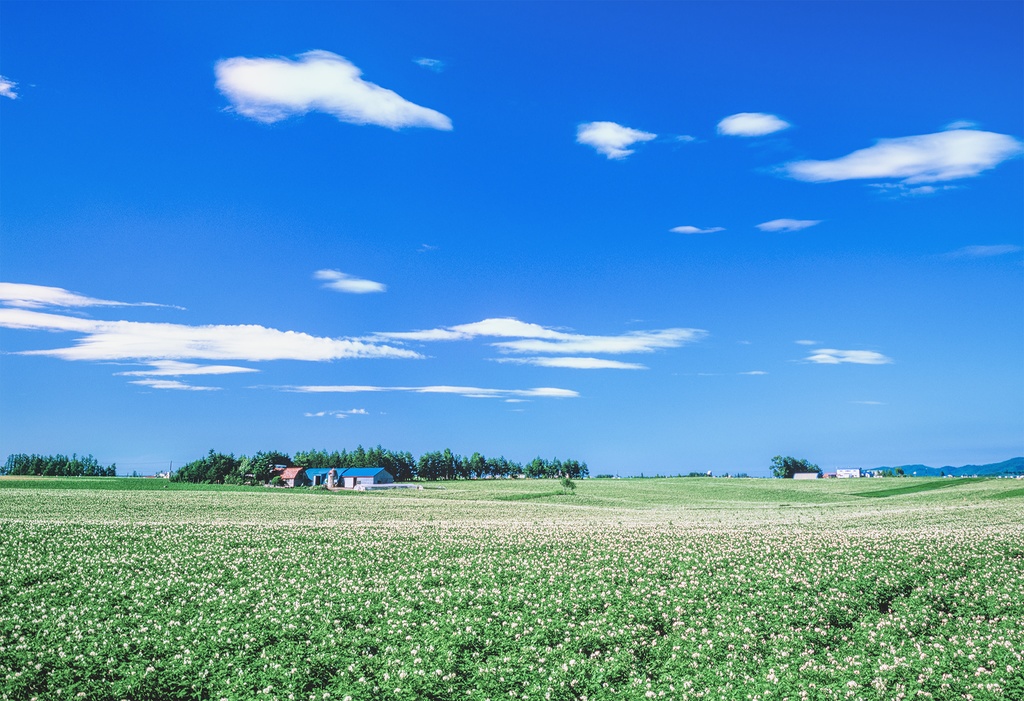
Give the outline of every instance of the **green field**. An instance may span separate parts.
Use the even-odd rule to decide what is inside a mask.
[[[714,699],[1024,699],[1024,490],[1016,480],[739,480],[695,478],[579,481],[575,494],[562,494],[556,481],[445,482],[417,492],[333,494],[322,491],[187,486],[158,480],[0,478],[0,699]]]

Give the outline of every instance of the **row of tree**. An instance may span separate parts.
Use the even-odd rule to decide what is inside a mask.
[[[332,468],[382,467],[398,481],[505,478],[523,475],[530,478],[546,478],[567,477],[571,479],[586,478],[589,474],[587,463],[573,460],[535,458],[525,465],[502,457],[488,458],[477,452],[468,457],[461,456],[448,449],[425,453],[417,459],[411,453],[390,451],[379,446],[365,450],[361,445],[351,452],[318,450],[300,451],[293,457],[279,451],[259,452],[252,456],[235,457],[210,450],[207,456],[184,465],[171,476],[172,481],[199,483],[258,484],[269,481],[275,467]]]
[[[116,465],[103,466],[91,455],[79,457],[76,453],[70,457],[60,454],[49,456],[19,453],[9,455],[5,463],[0,469],[0,475],[39,476],[93,476],[112,477],[116,476]]]

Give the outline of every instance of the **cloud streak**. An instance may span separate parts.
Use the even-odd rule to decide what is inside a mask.
[[[793,232],[805,229],[821,223],[821,220],[800,220],[784,218],[765,222],[756,225],[756,228],[764,232]]]
[[[437,73],[439,73],[443,71],[445,67],[445,62],[441,60],[423,57],[412,60],[413,62],[422,67]]]
[[[609,159],[616,160],[623,159],[635,152],[628,147],[634,144],[654,140],[658,135],[623,126],[613,122],[602,121],[578,124],[576,141],[581,144],[591,146]]]
[[[718,133],[724,135],[746,137],[762,136],[784,130],[790,127],[789,123],[772,114],[752,112],[744,112],[735,114],[724,118],[718,123],[717,128]]]
[[[447,131],[452,129],[451,120],[441,112],[414,104],[394,92],[362,79],[362,71],[344,57],[328,51],[317,50],[300,54],[296,59],[234,57],[218,61],[215,66],[216,87],[228,100],[236,113],[266,124],[315,111],[330,114],[340,121],[360,125],[373,124],[397,130],[406,127],[424,127]]]
[[[344,419],[350,416],[357,415],[366,415],[369,413],[364,409],[353,409],[349,410],[337,410],[314,412],[308,412],[303,415],[306,417],[331,417],[340,419]]]
[[[499,389],[464,386],[437,385],[429,386],[384,386],[362,385],[307,385],[280,387],[283,391],[303,393],[345,393],[404,392],[422,394],[447,394],[473,398],[574,398],[579,396],[577,391],[566,389],[545,387],[526,389]]]
[[[834,365],[839,364],[852,364],[875,365],[891,364],[894,360],[876,351],[856,350],[816,349],[805,360],[818,364]]]
[[[495,362],[509,363],[551,368],[563,368],[591,370],[598,369],[643,370],[648,368],[641,364],[589,357],[531,357],[529,358],[497,358]]]
[[[336,270],[325,269],[314,272],[314,279],[325,281],[322,287],[326,289],[330,289],[338,292],[358,294],[386,292],[387,286],[382,283],[358,278]]]
[[[907,184],[930,183],[974,177],[1024,152],[1021,142],[1011,136],[990,132],[968,129],[954,129],[937,133],[879,140],[874,145],[833,160],[809,160],[793,162],[783,166],[783,170],[794,179],[810,182],[832,182],[861,179],[898,179]]]
[[[0,309],[0,327],[29,330],[68,331],[82,334],[71,347],[46,350],[20,351],[21,354],[55,357],[67,360],[106,361],[125,360],[244,360],[252,362],[278,360],[324,361],[355,358],[422,358],[414,351],[365,341],[340,338],[319,337],[295,331],[283,331],[256,325],[222,325],[190,326],[178,324],[123,321],[99,321],[19,309]]]
[[[149,302],[131,303],[93,298],[75,293],[62,288],[29,284],[0,282],[0,304],[28,309],[38,309],[48,307],[79,308],[96,307],[168,307],[178,309],[183,308]]]
[[[132,384],[149,387],[155,389],[171,390],[194,391],[218,391],[222,388],[215,387],[191,385],[179,381],[169,380],[140,379],[142,380],[134,380],[129,383]]]
[[[415,341],[428,342],[466,340],[482,337],[510,339],[514,340],[493,341],[491,345],[506,353],[571,355],[647,353],[662,349],[673,348],[701,340],[708,333],[702,329],[682,328],[631,332],[614,336],[575,334],[511,318],[492,318],[473,323],[411,332],[376,333],[372,338],[391,341]]]
[[[237,366],[223,365],[204,365],[168,360],[150,362],[151,369],[120,372],[115,374],[119,376],[166,377],[194,376],[199,375],[221,375],[260,372],[256,369]]]
[[[1024,248],[1018,245],[1008,244],[1000,245],[980,245],[966,246],[946,254],[947,258],[985,258],[1006,255],[1021,252]]]
[[[686,225],[682,226],[678,226],[670,229],[671,232],[676,233],[689,235],[694,234],[706,234],[719,232],[725,230],[724,227],[717,227],[701,228],[690,225]]]

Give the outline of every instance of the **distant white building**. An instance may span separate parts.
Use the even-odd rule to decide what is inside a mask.
[[[793,479],[801,480],[818,479],[820,475],[816,472],[797,472],[793,474]]]
[[[836,471],[836,478],[858,478],[862,477],[860,468],[838,468]]]

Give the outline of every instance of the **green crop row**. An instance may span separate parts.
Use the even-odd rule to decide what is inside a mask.
[[[1010,500],[991,500],[987,490],[971,501],[921,503],[929,494],[908,496],[902,509],[856,511],[835,528],[827,517],[796,524],[790,509],[741,509],[746,519],[728,515],[738,504],[654,512],[573,504],[573,496],[546,497],[545,489],[509,487],[506,496],[540,494],[527,502],[457,500],[448,492],[337,498],[271,490],[252,493],[0,490],[0,699],[498,699],[1024,699],[1024,543]]]

